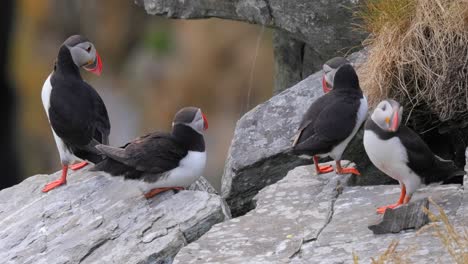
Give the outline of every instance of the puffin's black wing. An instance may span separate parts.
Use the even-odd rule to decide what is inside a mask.
[[[407,151],[408,159],[408,166],[418,175],[423,178],[423,182],[427,184],[440,181],[444,181],[456,176],[461,176],[465,174],[464,170],[460,170],[451,160],[444,160],[434,155],[426,143],[421,139],[417,133],[402,124],[396,134]]]
[[[81,89],[82,81],[78,80],[66,80],[54,74],[53,74],[50,81],[53,87],[61,87],[56,89],[52,89],[50,97],[49,117],[51,125],[54,131],[67,145],[80,146],[86,146],[91,143],[94,135],[95,125],[95,119],[93,99],[90,94],[89,89]]]
[[[329,102],[332,97],[329,96],[329,94],[325,94],[317,99],[309,108],[304,115],[301,122],[293,144],[293,147],[303,140],[302,134],[303,134],[305,128],[306,128],[310,125],[314,126],[313,125],[320,113],[320,112],[324,110],[327,105],[329,105]]]
[[[93,138],[102,144],[108,145],[109,141],[110,128],[111,128],[107,110],[105,105],[102,99],[96,91],[92,87],[88,85],[89,90],[91,96],[93,100],[94,110],[94,133]]]
[[[51,85],[58,89],[52,89],[50,97],[49,117],[51,125],[54,131],[65,143],[77,157],[88,160],[94,163],[98,162],[102,160],[100,153],[94,146],[100,143],[107,144],[110,131],[110,124],[106,108],[99,94],[88,84],[81,79],[75,78],[64,78],[62,75],[54,73],[51,78]]]
[[[143,137],[139,138],[126,145],[126,148],[117,148],[104,145],[98,145],[97,148],[102,151],[103,154],[109,158],[123,164],[129,168],[129,169],[156,174],[168,171],[178,167],[180,160],[184,158],[189,151],[176,141],[175,141],[171,134],[161,133],[153,133]]]
[[[309,109],[304,118],[309,124],[304,123],[302,131],[294,147],[294,151],[299,153],[303,152],[315,155],[316,154],[327,153],[350,135],[356,124],[357,113],[360,105],[360,100],[358,96],[341,94],[337,91],[332,91],[317,100]]]

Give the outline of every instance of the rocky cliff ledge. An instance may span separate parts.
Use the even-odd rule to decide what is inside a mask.
[[[297,84],[257,106],[242,117],[237,123],[233,138],[227,158],[222,181],[222,195],[226,200],[234,216],[242,215],[252,208],[252,198],[264,187],[276,182],[284,177],[288,171],[298,166],[312,163],[311,159],[304,159],[291,155],[288,151],[291,147],[302,117],[313,101],[323,95],[321,80],[323,73],[318,71]],[[353,185],[370,185],[387,184],[394,181],[375,168],[368,158],[363,146],[363,129],[361,128],[348,147],[343,157],[356,163],[363,177],[354,177],[350,179]],[[353,62],[357,69],[366,58],[365,50],[351,55],[347,58]]]
[[[376,215],[376,207],[397,201],[399,194],[399,187],[395,185],[363,186],[352,187],[346,185],[349,176],[337,175],[333,173],[315,176],[312,166],[301,166],[289,172],[285,178],[263,189],[254,198],[256,208],[245,215],[218,224],[198,240],[183,248],[176,257],[174,263],[256,263],[353,263],[353,251],[357,255],[362,263],[370,263],[370,258],[382,254],[393,240],[399,240],[399,250],[411,248],[410,263],[453,263],[448,253],[438,239],[429,231],[418,234],[413,230],[403,231],[397,234],[375,235],[367,227],[379,221],[382,216]],[[460,185],[441,185],[422,188],[413,196],[413,201],[430,196],[437,203],[442,206],[455,226],[462,227],[468,226],[468,191]],[[465,187],[468,182],[465,177]]]
[[[45,183],[59,177],[59,173],[33,176],[19,184],[0,192],[0,258],[2,263],[116,263],[171,263],[173,258],[182,247],[197,239],[211,228],[211,226],[230,217],[229,212],[223,200],[216,194],[200,191],[167,192],[147,201],[140,191],[129,183],[100,173],[83,171],[71,173],[67,185],[45,194],[40,191]],[[201,182],[196,186],[207,186],[206,182]]]

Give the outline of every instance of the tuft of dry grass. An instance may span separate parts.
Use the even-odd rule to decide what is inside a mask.
[[[419,230],[418,233],[423,232],[428,230],[432,230],[434,236],[438,238],[441,243],[445,248],[450,255],[453,261],[458,264],[468,264],[468,230],[465,226],[462,231],[457,230],[452,224],[449,219],[442,207],[436,204],[433,200],[429,198],[430,203],[436,208],[439,214],[437,215],[426,208],[423,208],[424,212],[429,215],[428,216],[432,223],[425,227]]]
[[[361,85],[368,97],[371,106],[375,106],[380,101],[386,98],[393,98],[401,103],[405,108],[406,121],[411,119],[410,126],[420,133],[438,126],[442,122],[450,120],[455,122],[466,119],[468,115],[468,11],[468,0],[363,0],[361,10],[355,13],[363,22],[361,28],[371,33],[363,45],[369,48],[369,58],[359,69]]]
[[[407,249],[403,251],[397,251],[397,246],[398,248],[399,242],[397,241],[392,241],[388,247],[383,254],[379,255],[377,259],[373,258],[371,258],[371,263],[374,264],[386,264],[393,263],[397,264],[410,263],[407,259],[409,254],[412,250]]]
[[[361,19],[363,23],[357,25],[360,29],[375,35],[377,35],[385,30],[390,24],[401,30],[407,29],[411,17],[414,11],[414,0],[393,0],[391,1],[375,0],[362,1],[360,8],[357,11],[355,15]]]
[[[371,258],[371,263],[374,264],[391,264],[389,263],[397,264],[401,264],[410,263],[408,259],[408,258],[410,254],[413,250],[413,248],[408,248],[402,251],[398,251],[397,248],[399,244],[399,241],[395,240],[393,240],[384,252],[376,258]],[[353,262],[354,264],[358,264],[359,263],[359,259],[358,255],[354,252],[353,253]]]

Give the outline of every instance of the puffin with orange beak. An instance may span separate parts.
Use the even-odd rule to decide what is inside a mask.
[[[48,77],[43,85],[41,97],[44,108],[48,118],[59,153],[62,166],[62,174],[61,178],[46,185],[42,191],[47,192],[66,183],[68,168],[76,170],[86,166],[89,161],[96,163],[102,160],[102,156],[95,146],[99,144],[107,144],[110,132],[110,124],[106,106],[97,92],[87,83],[83,79],[80,73],[80,67],[97,75],[101,75],[102,67],[102,61],[93,44],[85,38],[79,35],[75,35],[68,38],[60,47],[53,71]],[[72,163],[76,161],[84,161],[77,164]]]
[[[330,92],[333,88],[334,79],[336,72],[338,68],[346,64],[351,64],[346,58],[342,57],[334,57],[323,64],[322,71],[323,69],[322,86],[324,93],[326,93]]]
[[[366,122],[364,136],[364,148],[372,163],[380,170],[400,183],[401,193],[398,201],[394,204],[377,208],[377,213],[382,214],[388,209],[392,209],[401,205],[409,202],[414,192],[419,188],[422,183],[427,184],[438,182],[450,182],[455,177],[462,176],[466,173],[457,167],[452,161],[443,159],[435,155],[417,133],[405,126],[401,124],[403,108],[396,100],[388,99],[379,103],[368,120]]]
[[[330,165],[323,166],[319,165],[319,157],[330,157],[336,161],[336,172],[339,174],[346,174],[351,173],[356,175],[360,175],[359,171],[355,168],[343,168],[341,165],[341,157],[347,146],[365,120],[366,119],[368,106],[366,97],[364,96],[360,87],[358,77],[353,67],[349,64],[344,64],[337,69],[333,76],[333,89],[313,102],[303,117],[294,141],[293,143],[292,152],[298,155],[305,155],[312,156],[317,174],[328,173],[333,171],[333,167]]]
[[[204,137],[204,132],[208,127],[208,121],[201,109],[194,107],[186,107],[177,112],[173,120],[171,133],[154,132],[136,139],[119,148],[103,145],[96,146],[106,157],[103,161],[95,165],[90,171],[103,171],[131,182],[144,192],[147,199],[167,190],[181,190],[188,187],[202,175],[206,162],[206,155]]]

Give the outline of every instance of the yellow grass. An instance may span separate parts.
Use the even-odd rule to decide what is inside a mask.
[[[468,0],[364,0],[361,9],[355,13],[364,22],[359,26],[371,34],[364,44],[369,50],[369,58],[359,70],[361,85],[368,97],[372,107],[385,98],[394,98],[404,106],[407,120],[412,116],[410,125],[419,133],[436,126],[441,122],[452,120],[456,121],[465,119],[468,115],[468,14]]]

